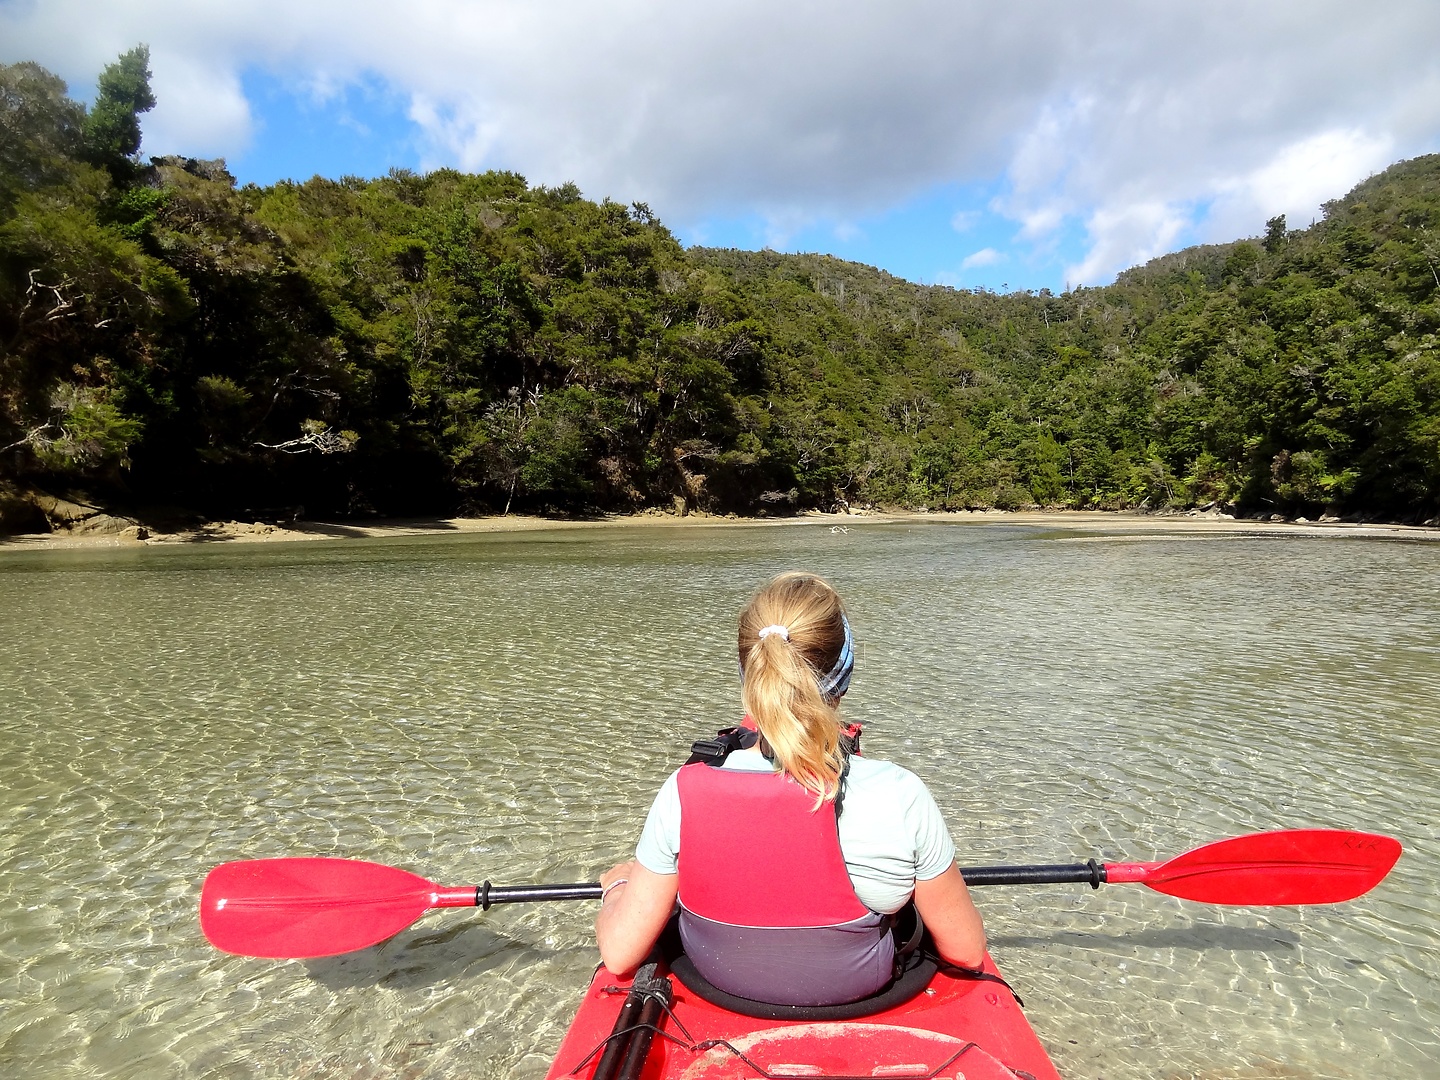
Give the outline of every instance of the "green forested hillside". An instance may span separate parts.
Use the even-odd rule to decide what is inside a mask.
[[[1181,251],[1125,273],[1110,287],[1009,295],[919,286],[832,257],[682,248],[645,206],[589,202],[572,186],[532,188],[517,174],[434,172],[237,188],[220,162],[139,158],[139,118],[152,103],[143,48],[107,68],[92,110],[70,100],[61,81],[31,63],[0,70],[0,489],[76,493],[128,511],[163,504],[237,517],[303,504],[310,515],[622,510],[657,505],[759,513],[851,502],[940,507],[1234,505],[1246,511],[1431,519],[1440,511],[1440,155],[1398,164],[1327,207],[1323,222],[1299,232],[1273,221],[1264,239]]]
[[[1440,155],[1398,164],[1325,208],[1326,219],[1306,231],[1290,231],[1276,218],[1262,240],[1187,249],[1126,272],[1110,287],[1009,296],[909,285],[882,273],[822,257],[692,250],[693,261],[724,273],[772,330],[768,367],[797,427],[809,420],[816,445],[829,446],[831,468],[805,489],[815,499],[838,487],[866,498],[935,505],[1187,506],[1217,502],[1261,512],[1331,512],[1426,519],[1440,507]]]

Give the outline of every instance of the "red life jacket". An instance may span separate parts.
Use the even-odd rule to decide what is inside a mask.
[[[815,796],[781,772],[745,772],[699,763],[683,766],[677,775],[682,817],[679,862],[680,931],[685,951],[700,974],[717,987],[737,996],[778,1004],[813,1005],[839,1004],[870,996],[890,981],[894,973],[894,948],[889,919],[868,909],[856,895],[840,848],[834,804],[828,800],[814,810]]]

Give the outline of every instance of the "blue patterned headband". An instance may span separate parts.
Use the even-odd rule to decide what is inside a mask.
[[[833,701],[838,700],[848,691],[854,667],[854,639],[848,619],[842,613],[842,623],[844,630],[844,639],[840,653],[831,669],[819,679],[819,688],[823,696]]]

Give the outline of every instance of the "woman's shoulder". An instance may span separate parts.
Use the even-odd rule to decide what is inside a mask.
[[[915,778],[915,774],[899,764],[889,760],[866,755],[857,754],[850,758],[852,772],[874,775],[891,775]]]
[[[890,787],[901,790],[925,790],[925,784],[915,773],[891,761],[857,755],[851,758],[849,776],[854,783]]]

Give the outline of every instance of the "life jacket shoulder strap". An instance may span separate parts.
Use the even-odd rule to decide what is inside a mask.
[[[691,753],[685,764],[705,763],[716,766],[722,765],[731,753],[738,750],[751,748],[759,739],[759,732],[754,728],[743,724],[722,729],[712,738],[697,740],[691,744]],[[840,733],[846,755],[859,754],[862,725],[858,723],[851,723]]]

